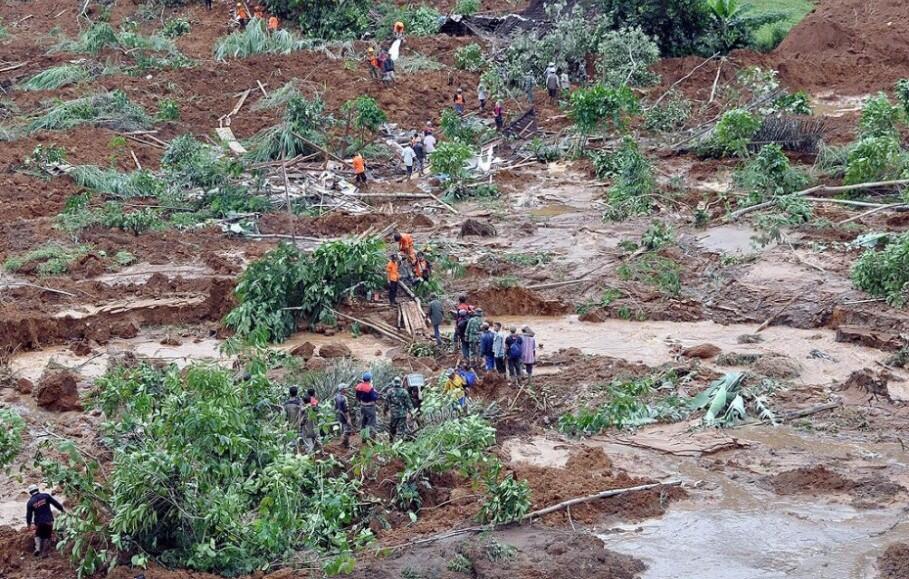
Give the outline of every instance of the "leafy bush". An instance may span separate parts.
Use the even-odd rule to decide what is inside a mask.
[[[617,272],[621,280],[639,282],[656,288],[663,293],[672,296],[678,296],[681,290],[680,265],[671,259],[652,253],[646,253],[619,267]]]
[[[174,99],[164,98],[159,103],[159,109],[156,118],[159,120],[167,122],[179,120],[181,114],[179,105]]]
[[[478,514],[479,522],[490,524],[505,524],[521,520],[530,511],[531,503],[531,494],[528,482],[525,480],[517,481],[511,472],[500,479],[499,474],[500,470],[497,465],[488,471],[484,479],[486,491],[486,497]]]
[[[845,184],[851,184],[891,180],[901,178],[909,166],[909,157],[901,147],[897,137],[890,135],[884,136],[863,138],[848,149],[845,173]]]
[[[870,98],[864,106],[859,120],[860,135],[864,138],[875,138],[893,136],[898,136],[898,125],[902,122],[903,114],[901,110],[892,104],[885,93],[881,92],[874,97]]]
[[[132,131],[148,129],[153,122],[143,108],[131,102],[124,92],[116,90],[111,92],[97,94],[68,101],[58,101],[48,107],[41,113],[32,118],[26,126],[26,131],[31,133],[42,130],[66,130],[85,124],[121,131]]]
[[[447,180],[451,189],[461,189],[467,177],[466,163],[474,154],[469,146],[457,140],[441,142],[430,156],[431,166],[434,174]]]
[[[401,55],[396,63],[396,70],[406,74],[424,71],[432,71],[441,70],[443,67],[442,63],[424,54],[413,52]]]
[[[59,275],[67,272],[70,266],[76,261],[89,253],[91,247],[83,245],[71,247],[66,247],[57,243],[51,242],[40,247],[18,256],[9,257],[4,264],[6,271],[15,272],[20,271],[32,265],[39,275],[44,276]]]
[[[909,117],[909,79],[901,79],[896,83],[895,92],[898,102],[902,108],[905,116]]]
[[[612,88],[599,84],[586,88],[581,88],[571,93],[568,115],[581,135],[587,135],[592,134],[605,126],[617,130],[624,128],[630,116],[639,112],[639,104],[630,88],[623,86]]]
[[[26,426],[25,422],[21,417],[18,412],[11,408],[0,408],[0,470],[6,471],[11,463],[16,459],[23,447],[22,435],[25,431]]]
[[[651,251],[660,249],[668,245],[675,243],[676,237],[671,225],[665,222],[654,219],[642,235],[641,242],[641,246],[646,249]]]
[[[325,144],[325,131],[331,124],[333,120],[325,111],[324,101],[318,97],[311,99],[299,96],[289,98],[282,120],[278,125],[264,129],[252,138],[249,145],[249,159],[255,162],[261,162],[276,159],[289,159],[301,154],[305,155],[320,150]]]
[[[143,170],[126,173],[122,173],[113,169],[106,169],[94,166],[75,166],[68,175],[80,186],[95,191],[124,198],[139,197],[152,197],[160,195],[165,189],[166,183],[158,179],[149,171]]]
[[[812,110],[810,104],[810,97],[805,91],[797,91],[796,93],[786,94],[782,95],[774,100],[774,107],[777,111],[790,114],[801,115],[812,115]]]
[[[357,525],[359,486],[339,471],[337,462],[296,454],[292,447],[296,434],[290,431],[282,413],[271,411],[283,396],[260,373],[245,381],[234,381],[228,371],[194,365],[182,372],[173,366],[161,371],[144,364],[132,369],[118,368],[96,381],[97,390],[89,404],[105,413],[102,431],[115,459],[104,470],[92,459],[81,456],[71,443],[64,447],[64,461],[52,455],[37,457],[48,483],[61,486],[71,508],[60,533],[80,576],[89,576],[114,565],[119,557],[137,552],[153,556],[164,564],[231,575],[244,574],[290,557],[297,549],[328,549],[348,554],[356,541],[370,536]],[[205,516],[199,516],[198,504],[206,504]]]
[[[245,58],[258,54],[285,54],[313,47],[312,43],[297,37],[286,29],[281,29],[273,33],[269,33],[264,22],[259,19],[252,19],[246,27],[219,39],[215,44],[214,55],[216,60],[222,61],[232,58]]]
[[[712,135],[702,149],[702,154],[714,156],[746,156],[751,139],[761,126],[761,121],[758,116],[743,109],[734,109],[724,113],[720,120],[714,128]]]
[[[481,47],[477,43],[472,43],[459,48],[455,52],[455,66],[459,69],[471,72],[478,72],[485,66],[485,58]]]
[[[155,208],[144,208],[129,212],[124,211],[123,205],[115,202],[107,202],[104,207],[99,217],[99,224],[104,227],[120,229],[138,235],[147,231],[163,229],[166,225],[160,210]]]
[[[52,90],[87,80],[91,78],[90,74],[83,66],[72,64],[63,64],[45,70],[36,74],[25,81],[20,86],[21,89],[29,91]]]
[[[623,28],[605,33],[598,46],[597,72],[600,80],[608,86],[619,86],[625,84],[636,86],[648,86],[659,82],[659,76],[651,71],[651,66],[659,60],[660,54],[656,43],[638,27]]]
[[[783,228],[792,227],[806,223],[813,218],[813,207],[804,197],[796,195],[782,195],[776,197],[773,210],[759,215],[754,222],[757,233],[754,237],[754,241],[760,246],[764,246],[772,242],[778,242],[782,240]]]
[[[312,254],[304,254],[288,244],[283,244],[249,266],[240,278],[235,290],[238,305],[225,318],[226,325],[234,330],[238,336],[259,343],[285,340],[295,329],[297,319],[303,319],[313,323],[333,320],[332,310],[344,296],[361,287],[363,292],[381,288],[384,245],[379,238],[367,238],[362,240],[344,240],[322,243]]]
[[[85,52],[93,54],[99,54],[104,48],[115,47],[118,43],[117,34],[108,22],[96,22],[87,29],[82,32],[77,40],[65,42],[57,47],[58,50],[70,52]]]
[[[900,307],[904,306],[909,298],[909,239],[909,233],[904,233],[891,242],[883,250],[870,249],[864,252],[852,267],[851,278],[856,287],[874,296],[885,298],[889,304]]]
[[[171,18],[166,22],[162,30],[162,35],[166,38],[170,38],[172,39],[190,33],[191,27],[189,22],[185,17]]]
[[[398,6],[394,3],[387,3],[380,6],[383,13],[381,21],[377,24],[377,28],[374,32],[378,39],[386,38],[392,34],[393,24],[398,21],[404,22],[407,36],[422,37],[431,36],[439,32],[440,23],[444,21],[443,15],[435,8],[426,4]]]
[[[691,112],[691,105],[690,101],[680,94],[673,94],[661,104],[658,104],[645,111],[643,116],[646,130],[657,132],[668,132],[680,130],[689,119]]]
[[[607,191],[607,208],[603,218],[609,220],[621,220],[633,215],[648,214],[652,207],[652,195],[656,189],[656,181],[650,161],[642,154],[633,138],[625,136],[618,151],[595,154],[593,161],[597,177],[601,179],[612,179],[612,184]]]
[[[709,19],[709,33],[705,38],[705,43],[710,51],[717,51],[725,54],[734,49],[749,46],[755,43],[755,31],[764,26],[782,21],[786,18],[786,14],[781,12],[770,12],[759,14],[753,14],[753,6],[740,0],[705,0]]]
[[[747,204],[751,205],[763,202],[770,198],[788,194],[804,188],[808,182],[808,177],[802,172],[792,168],[780,145],[774,144],[768,144],[763,147],[757,155],[735,173],[735,183],[748,192]]]
[[[461,15],[468,16],[472,15],[480,10],[480,0],[458,0],[453,13]]]
[[[296,20],[305,35],[316,39],[335,40],[351,40],[360,38],[369,28],[369,16],[373,3],[368,0],[266,0],[269,11],[283,18]]]
[[[354,99],[346,101],[341,107],[341,111],[347,119],[348,126],[352,126],[360,131],[360,139],[365,140],[366,133],[375,133],[387,120],[387,116],[375,99],[367,95],[362,95]]]
[[[174,186],[187,188],[198,187],[208,189],[225,185],[231,177],[239,176],[242,171],[242,166],[238,163],[221,155],[220,151],[195,139],[192,135],[186,134],[175,138],[170,142],[161,161],[161,165],[165,170],[168,182]]]
[[[478,145],[489,136],[490,130],[481,123],[478,119],[471,117],[463,117],[455,113],[453,109],[448,108],[442,111],[440,122],[440,128],[446,139],[474,146]]]
[[[701,0],[595,0],[595,4],[601,8],[605,14],[610,15],[616,27],[639,27],[647,36],[656,39],[661,53],[670,56],[680,56],[697,52],[698,44],[707,30],[708,18],[705,3]]]

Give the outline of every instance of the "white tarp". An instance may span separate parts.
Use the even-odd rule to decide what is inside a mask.
[[[389,50],[389,55],[392,61],[397,61],[399,57],[400,51],[400,46],[403,39],[397,38],[392,44]]]

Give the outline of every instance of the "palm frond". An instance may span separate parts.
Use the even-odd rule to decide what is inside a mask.
[[[53,90],[65,86],[87,80],[91,77],[90,73],[80,65],[70,64],[65,64],[41,71],[28,79],[21,84],[20,88],[27,91]]]

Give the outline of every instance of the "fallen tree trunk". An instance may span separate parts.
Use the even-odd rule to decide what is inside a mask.
[[[834,186],[820,185],[794,193],[792,195],[805,197],[813,193],[838,193],[858,190],[909,185],[909,179],[864,183],[842,186]],[[772,200],[738,210],[732,213],[727,217],[727,221],[732,221],[746,214],[773,206],[777,200]]]
[[[635,492],[653,489],[662,487],[681,486],[682,480],[674,480],[674,481],[655,483],[605,491],[592,495],[572,499],[529,513],[522,518],[521,521],[539,517],[571,506],[588,502],[599,499]]]

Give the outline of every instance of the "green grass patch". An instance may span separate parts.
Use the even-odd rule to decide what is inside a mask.
[[[753,15],[778,12],[787,13],[787,18],[781,22],[764,26],[757,30],[755,35],[759,45],[765,46],[773,43],[775,35],[781,34],[784,36],[814,8],[812,0],[746,0],[745,3],[753,7]]]

